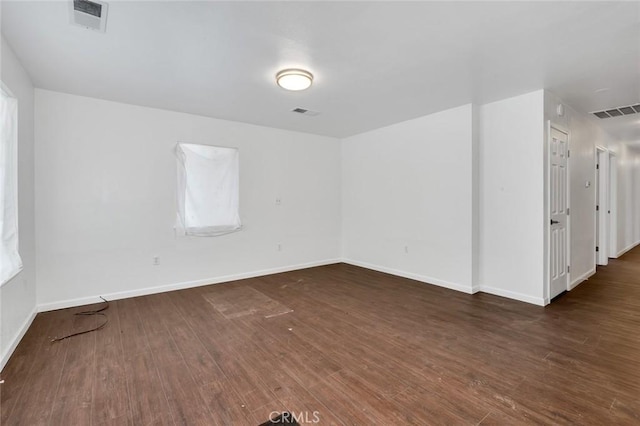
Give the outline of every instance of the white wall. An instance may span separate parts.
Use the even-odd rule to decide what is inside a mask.
[[[543,90],[480,106],[480,231],[479,286],[482,291],[541,305],[545,304],[544,287],[545,280],[544,267],[544,147]]]
[[[473,193],[477,151],[474,146],[474,106],[467,105],[372,131],[345,139],[342,146],[342,204],[343,256],[346,262],[392,273],[467,292],[474,292],[474,249],[475,245],[474,212],[478,203]]]
[[[617,191],[618,206],[617,217],[617,243],[616,252],[621,255],[640,243],[640,151],[631,147],[625,143],[619,143],[616,147],[618,174],[617,175],[618,180]]]
[[[38,238],[38,303],[43,310],[93,301],[100,295],[113,298],[223,280],[336,261],[340,256],[340,142],[336,139],[111,102],[36,89],[36,226]],[[241,186],[240,201],[244,229],[240,232],[214,238],[174,237],[176,176],[175,144],[179,141],[236,147],[240,149]],[[160,266],[152,265],[153,256],[160,256]],[[281,197],[282,205],[275,205],[275,197]]]
[[[562,101],[551,93],[540,90],[478,107],[465,106],[348,138],[343,143],[343,255],[347,262],[468,292],[482,291],[540,305],[548,303],[547,239],[549,219],[546,192],[547,120],[570,132],[571,272],[571,289],[595,272],[595,146],[603,146],[618,154],[618,250],[622,253],[640,242],[640,158],[637,151],[614,139],[600,127],[596,118],[580,113],[565,105],[565,114],[559,118],[555,109]]]
[[[18,146],[19,250],[23,263],[23,270],[15,277],[0,288],[0,370],[3,368],[14,348],[34,318],[36,305],[36,274],[34,208],[34,145],[33,128],[34,106],[34,89],[30,78],[3,37],[1,43],[1,80],[18,100]]]

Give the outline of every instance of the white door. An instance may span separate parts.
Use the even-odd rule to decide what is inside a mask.
[[[597,265],[607,265],[609,254],[609,238],[608,234],[609,216],[610,212],[609,207],[609,174],[608,170],[609,162],[609,152],[603,149],[597,149],[596,170],[597,181],[596,192],[596,261]]]
[[[551,221],[550,232],[550,299],[567,290],[568,284],[568,213],[567,209],[568,201],[567,181],[568,175],[568,134],[551,127],[550,140],[550,217]]]

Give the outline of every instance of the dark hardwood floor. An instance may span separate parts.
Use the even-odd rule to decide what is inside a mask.
[[[100,331],[51,344],[51,338],[96,325],[100,318],[72,316],[84,307],[39,314],[2,373],[1,425],[144,425],[148,424],[229,425],[257,425],[267,420],[271,412],[289,410],[298,416],[300,423],[376,425],[430,424],[463,425],[574,424],[587,425],[640,424],[640,247],[597,271],[597,275],[545,308],[484,294],[471,296],[343,264],[112,302],[107,314],[110,323]]]

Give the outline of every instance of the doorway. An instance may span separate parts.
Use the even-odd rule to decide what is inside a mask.
[[[609,220],[611,212],[610,208],[609,187],[609,167],[610,161],[609,152],[606,148],[596,147],[596,190],[595,213],[596,230],[595,234],[596,238],[595,257],[596,255],[596,265],[606,266],[608,264],[609,252]]]
[[[609,152],[609,208],[608,213],[609,250],[608,257],[611,258],[617,258],[618,254],[617,233],[617,158],[614,152]]]

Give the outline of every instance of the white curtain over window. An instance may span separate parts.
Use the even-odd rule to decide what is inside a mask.
[[[207,236],[214,236],[228,233],[241,229],[239,213],[239,149],[195,144],[178,143],[176,150],[178,165],[178,206],[176,231],[180,235]]]
[[[0,216],[0,285],[4,284],[17,274],[22,268],[22,261],[18,252],[17,181],[17,100],[7,94],[4,90],[0,90]]]

